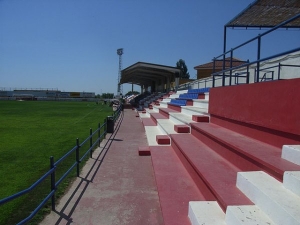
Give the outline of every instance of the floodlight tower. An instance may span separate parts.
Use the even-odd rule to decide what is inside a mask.
[[[122,60],[123,48],[119,48],[118,50],[117,48],[117,53],[119,56],[119,64],[118,79],[118,83],[117,94],[120,98],[120,94],[122,93],[122,87],[120,83],[121,77],[122,64]]]

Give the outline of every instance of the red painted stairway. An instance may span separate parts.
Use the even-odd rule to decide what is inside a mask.
[[[300,93],[299,89],[300,79],[293,79],[227,87],[211,88],[209,95],[209,106],[210,122],[190,122],[191,133],[182,133],[168,134],[171,140],[171,146],[149,146],[165,224],[176,225],[190,224],[188,213],[190,201],[216,201],[225,214],[229,206],[245,206],[256,205],[255,201],[244,193],[237,185],[238,172],[262,171],[282,184],[285,171],[300,171],[300,166],[282,158],[282,145],[300,145],[300,139]],[[151,113],[152,120],[159,119],[168,119],[173,110],[162,109],[157,113]],[[281,220],[274,218],[276,222]]]

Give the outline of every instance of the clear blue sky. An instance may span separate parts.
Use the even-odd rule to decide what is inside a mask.
[[[118,56],[116,52],[117,48],[124,48],[123,61],[123,69],[139,61],[171,66],[175,66],[178,59],[184,59],[192,79],[196,75],[195,66],[208,62],[214,57],[221,54],[223,49],[223,28],[226,23],[255,0],[160,0],[107,0],[0,0],[0,88],[56,88],[62,91],[88,91],[97,93],[117,93],[118,63]],[[263,48],[269,52],[284,45],[299,46],[300,35],[299,31],[280,31],[269,40],[263,41]],[[228,30],[228,48],[233,47],[247,40],[262,31]],[[247,60],[252,49],[239,52],[235,56],[242,59]],[[126,94],[131,89],[131,85],[123,85],[123,93]],[[134,90],[140,91],[137,85]]]

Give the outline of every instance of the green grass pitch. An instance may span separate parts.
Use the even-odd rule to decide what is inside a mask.
[[[69,102],[12,101],[0,101],[0,176],[1,180],[0,191],[0,200],[29,187],[49,169],[49,159],[52,155],[56,161],[68,151],[76,145],[76,138],[79,138],[80,143],[89,136],[90,128],[94,130],[98,129],[98,123],[102,123],[107,116],[112,114],[112,109],[107,105],[97,104],[94,102]],[[32,194],[13,201],[0,207],[0,224],[14,223],[23,217],[23,213],[27,216],[26,209],[34,206],[39,199],[35,200],[33,196],[44,195],[45,190],[34,190]],[[49,183],[39,189],[46,189],[48,193],[50,188]],[[69,160],[74,163],[74,158]],[[63,167],[61,173],[65,172]]]

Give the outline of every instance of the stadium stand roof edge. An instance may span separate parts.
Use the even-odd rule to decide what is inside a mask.
[[[257,0],[252,3],[240,13],[228,22],[224,27],[257,27],[261,28],[266,27],[274,27],[279,24],[287,20],[300,13],[300,0]],[[300,19],[291,22],[285,25],[284,28],[300,28]]]

